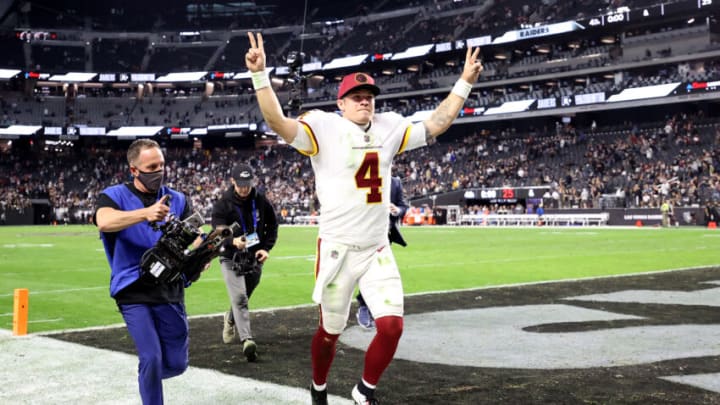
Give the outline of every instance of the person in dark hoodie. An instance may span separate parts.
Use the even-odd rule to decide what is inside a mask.
[[[236,222],[239,226],[232,240],[228,241],[224,251],[220,257],[220,263],[231,306],[230,310],[224,314],[223,341],[227,344],[238,341],[242,343],[243,354],[250,363],[257,360],[257,347],[251,331],[248,302],[253,292],[259,283],[263,265],[269,256],[269,252],[275,244],[278,236],[278,224],[274,208],[267,198],[254,187],[253,169],[250,165],[240,164],[232,169],[230,181],[232,185],[213,206],[211,223],[214,229],[228,226]]]

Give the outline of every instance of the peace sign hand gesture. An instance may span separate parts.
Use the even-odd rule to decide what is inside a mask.
[[[248,35],[250,44],[250,48],[245,56],[246,67],[252,72],[259,72],[264,70],[266,61],[262,33],[253,34],[252,32],[248,32]]]
[[[481,72],[483,71],[482,60],[478,58],[480,53],[480,47],[473,49],[468,46],[466,53],[466,57],[464,67],[461,76],[462,79],[471,84],[476,82]]]

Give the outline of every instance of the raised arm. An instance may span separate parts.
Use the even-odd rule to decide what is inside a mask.
[[[475,83],[483,69],[482,62],[478,59],[480,48],[472,49],[468,48],[466,54],[466,58],[461,76],[454,86],[449,95],[441,102],[428,119],[422,122],[426,128],[428,142],[446,131],[450,126],[458,115],[472,88],[473,83]]]
[[[289,144],[294,141],[298,128],[298,124],[296,120],[288,118],[284,115],[281,105],[277,97],[270,84],[268,73],[266,71],[266,59],[262,35],[260,32],[256,34],[248,32],[250,47],[245,57],[246,65],[252,76],[253,86],[255,90],[258,103],[263,116],[268,126]]]

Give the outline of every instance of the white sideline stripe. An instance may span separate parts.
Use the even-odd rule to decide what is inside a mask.
[[[557,280],[539,281],[523,283],[508,284],[490,285],[486,286],[461,289],[443,290],[405,294],[405,296],[412,296],[433,295],[457,292],[480,291],[489,289],[528,286],[570,282],[579,282],[597,280],[618,278],[640,276],[653,274],[674,272],[695,270],[712,269],[717,268],[717,265],[705,265],[703,266],[689,267],[660,270],[654,270],[636,273],[612,275],[583,277],[578,278]]]
[[[274,256],[273,255],[272,260],[287,260],[300,259],[315,260],[315,255],[300,255],[298,256]]]
[[[690,267],[662,270],[642,272],[629,274],[587,277],[561,280],[541,281],[522,283],[493,285],[461,289],[441,290],[429,292],[421,292],[405,294],[406,297],[414,297],[428,295],[433,295],[449,293],[475,291],[481,291],[491,289],[551,284],[553,283],[576,282],[638,276],[661,273],[708,269],[716,268],[718,266],[698,266],[696,267]],[[124,323],[110,324],[112,325],[94,326],[81,328],[39,332],[34,334],[50,336],[57,334],[109,329],[121,327],[125,327]],[[316,307],[315,303],[302,304],[287,306],[253,309],[250,312],[269,313],[281,310],[286,310]],[[200,319],[218,317],[224,315],[224,312],[189,316],[188,319]]]
[[[84,291],[104,289],[108,289],[108,286],[101,286],[97,287],[74,288],[70,289],[48,290],[29,290],[29,294],[32,296],[33,295],[56,294],[60,294],[70,292]],[[0,294],[0,297],[9,297],[14,295],[14,293],[10,294]]]
[[[0,369],[0,381],[4,382],[0,397],[0,403],[49,403],[63,405],[81,403],[123,405],[138,404],[136,381],[137,358],[133,355],[89,347],[48,338],[40,334],[12,338],[9,331],[0,330],[0,364],[6,365]],[[208,370],[191,367],[184,375],[164,381],[167,403],[183,405],[195,405],[199,403],[209,403],[223,405],[240,403],[262,405],[289,404],[307,404],[307,389],[283,386],[255,380],[226,375],[213,370]],[[635,274],[584,278],[578,279],[481,287],[466,290],[483,290],[491,288],[544,284],[595,279],[605,279],[659,273],[655,271]],[[315,304],[261,310],[257,312],[266,312],[282,309],[309,307]],[[663,272],[703,269],[708,267],[697,267],[667,270]],[[332,403],[350,404],[346,399],[334,398]],[[409,294],[415,296],[441,293],[440,292]],[[221,316],[222,313],[195,317]],[[92,329],[107,329],[107,326]]]
[[[65,318],[55,318],[53,319],[48,319],[32,320],[28,320],[28,323],[40,323],[57,322],[61,321]]]
[[[50,336],[57,334],[60,334],[76,332],[81,332],[97,330],[103,330],[117,328],[124,328],[127,326],[123,323],[116,323],[116,324],[97,326],[93,326],[81,328],[48,331],[33,333],[37,335]],[[280,310],[288,310],[315,307],[318,305],[310,302],[309,304],[301,304],[289,306],[268,308],[253,309],[251,312],[256,313],[271,313]],[[188,316],[188,320],[211,318],[223,316],[225,312],[220,312],[218,313],[204,314]],[[0,329],[0,333],[4,330]]]
[[[0,403],[71,405],[79,404],[136,405],[140,402],[137,385],[137,356],[128,354],[90,347],[35,335],[16,337],[0,329],[0,365],[0,379],[3,383],[0,392]],[[165,403],[181,405],[212,404],[226,405],[242,403],[254,405],[305,404],[309,403],[309,393],[307,389],[286,386],[224,374],[214,370],[190,367],[183,375],[163,381]],[[352,401],[332,396],[331,403],[349,405]]]
[[[66,273],[70,272],[75,273],[100,272],[105,272],[109,275],[110,273],[107,267],[96,268],[90,267],[85,267],[80,269],[76,268],[53,268],[52,270],[53,274],[59,273],[61,272]],[[46,268],[41,270],[29,270],[17,272],[3,272],[2,275],[7,276],[11,275],[26,276],[36,274],[47,274]]]
[[[85,291],[106,289],[110,288],[106,285],[102,286],[67,289],[49,290],[30,290],[29,295],[61,294],[70,292]],[[308,272],[308,274],[293,273],[287,274],[264,274],[263,278],[284,277],[314,277],[312,273]],[[204,277],[200,280],[204,282],[217,281],[225,281],[219,277]],[[6,294],[0,294],[0,297],[12,297],[15,293],[8,293]]]
[[[5,244],[1,247],[6,248],[11,248],[9,249],[19,248],[34,248],[38,247],[47,248],[56,246],[53,244],[37,244],[23,243],[19,243],[17,244]]]
[[[535,255],[533,256],[527,256],[501,259],[479,260],[475,260],[471,262],[464,261],[454,262],[443,262],[443,265],[457,265],[497,263],[528,262],[535,261],[539,259],[564,259],[567,255]],[[437,267],[437,263],[423,263],[414,265],[406,264],[402,264],[401,267],[413,268],[432,267]],[[641,248],[634,250],[614,250],[613,252],[617,254],[631,254],[641,252]],[[604,256],[603,252],[596,254],[578,255],[574,257],[589,257]],[[694,250],[704,250],[709,248],[704,245],[695,246]],[[683,251],[686,249],[678,248],[672,248],[664,250],[668,252],[673,251]],[[662,272],[666,270],[658,270]],[[634,273],[638,275],[642,273]]]
[[[703,269],[716,267],[714,266],[702,266],[698,267],[693,267],[662,270],[656,270],[645,272],[620,275],[602,276],[584,278],[536,282],[513,284],[507,284],[479,287],[474,287],[466,289],[445,290],[430,292],[425,292],[406,294],[408,296],[464,291],[468,291],[489,288],[498,288],[512,286],[518,286],[539,284],[566,281],[574,281],[589,280],[605,278],[641,275],[652,273],[662,272]],[[38,291],[30,291],[30,295],[57,294],[61,294],[69,292],[96,290],[109,288],[106,286],[91,287]],[[294,276],[299,277],[308,277],[313,275],[309,273],[307,274],[297,273],[295,274],[283,274],[282,277]],[[202,280],[207,281],[222,281],[223,279],[219,277],[203,277]],[[14,293],[0,294],[0,297],[12,297]],[[265,277],[280,277],[280,274],[266,274]],[[526,259],[505,259],[504,262],[512,261],[525,260]],[[422,264],[408,267],[427,267]],[[277,309],[285,309],[289,307],[278,307]],[[554,256],[546,256],[543,258],[551,258]],[[465,262],[451,264],[466,264]]]

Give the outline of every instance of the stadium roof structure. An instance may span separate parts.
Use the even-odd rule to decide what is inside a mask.
[[[335,58],[325,62],[310,62],[302,64],[300,72],[316,73],[329,78],[336,77],[349,70],[383,71],[388,65],[414,63],[438,56],[451,59],[463,54],[467,47],[481,46],[484,54],[492,55],[496,51],[508,51],[551,38],[558,41],[592,33],[611,33],[642,24],[662,24],[669,16],[710,15],[718,10],[718,3],[693,0],[665,1],[649,7],[619,9],[581,19],[522,27],[496,35],[486,35],[436,43],[419,44],[385,53],[363,53]],[[704,82],[688,81],[670,83],[654,86],[643,86],[611,92],[597,92],[570,96],[530,97],[485,107],[469,107],[462,110],[458,123],[491,121],[523,117],[566,114],[665,103],[675,103],[720,98],[720,87],[716,81]],[[25,79],[46,86],[85,86],[89,87],[122,85],[130,88],[147,84],[162,86],[237,82],[250,88],[250,74],[244,69],[237,71],[199,70],[183,72],[56,72],[12,69],[0,69],[0,80]],[[158,133],[166,133],[176,137],[213,134],[218,133],[235,134],[263,128],[254,122],[244,122],[237,128],[204,127],[178,128],[172,126],[139,130],[108,128],[104,131],[99,130],[46,127],[44,134],[114,136],[151,136]],[[210,3],[208,10],[196,9],[197,13],[221,13],[231,10],[245,10],[250,14],[259,7],[253,2],[216,2]],[[569,73],[538,75],[531,80],[549,79],[575,74],[592,74],[652,64],[652,60],[606,68],[602,66]],[[94,38],[127,38],[152,34],[75,30],[73,35],[80,35],[81,42]],[[21,34],[40,45],[54,46],[65,42],[54,35],[37,35],[20,28]],[[440,86],[433,89],[382,94],[379,99],[417,96],[447,92],[447,88]],[[528,82],[528,77],[476,83],[473,91],[520,82]],[[281,81],[295,72],[288,66],[277,66],[269,68]],[[333,106],[334,100],[305,102],[305,108]],[[60,1],[51,4],[68,4],[83,8],[88,4],[83,1]],[[709,51],[692,57],[719,57],[718,51]],[[197,2],[173,0],[174,5],[197,6]],[[411,119],[420,120],[427,115],[428,111],[417,111]],[[278,0],[262,4],[270,5],[302,3]],[[246,36],[245,30],[237,30],[227,34],[233,37]],[[664,62],[681,62],[686,56],[669,57]],[[201,32],[189,30],[175,33],[193,35]],[[28,134],[0,133],[0,136],[23,136]],[[201,45],[203,41],[181,44],[187,46]],[[117,3],[112,0],[102,7]],[[168,5],[168,0],[156,2]]]

